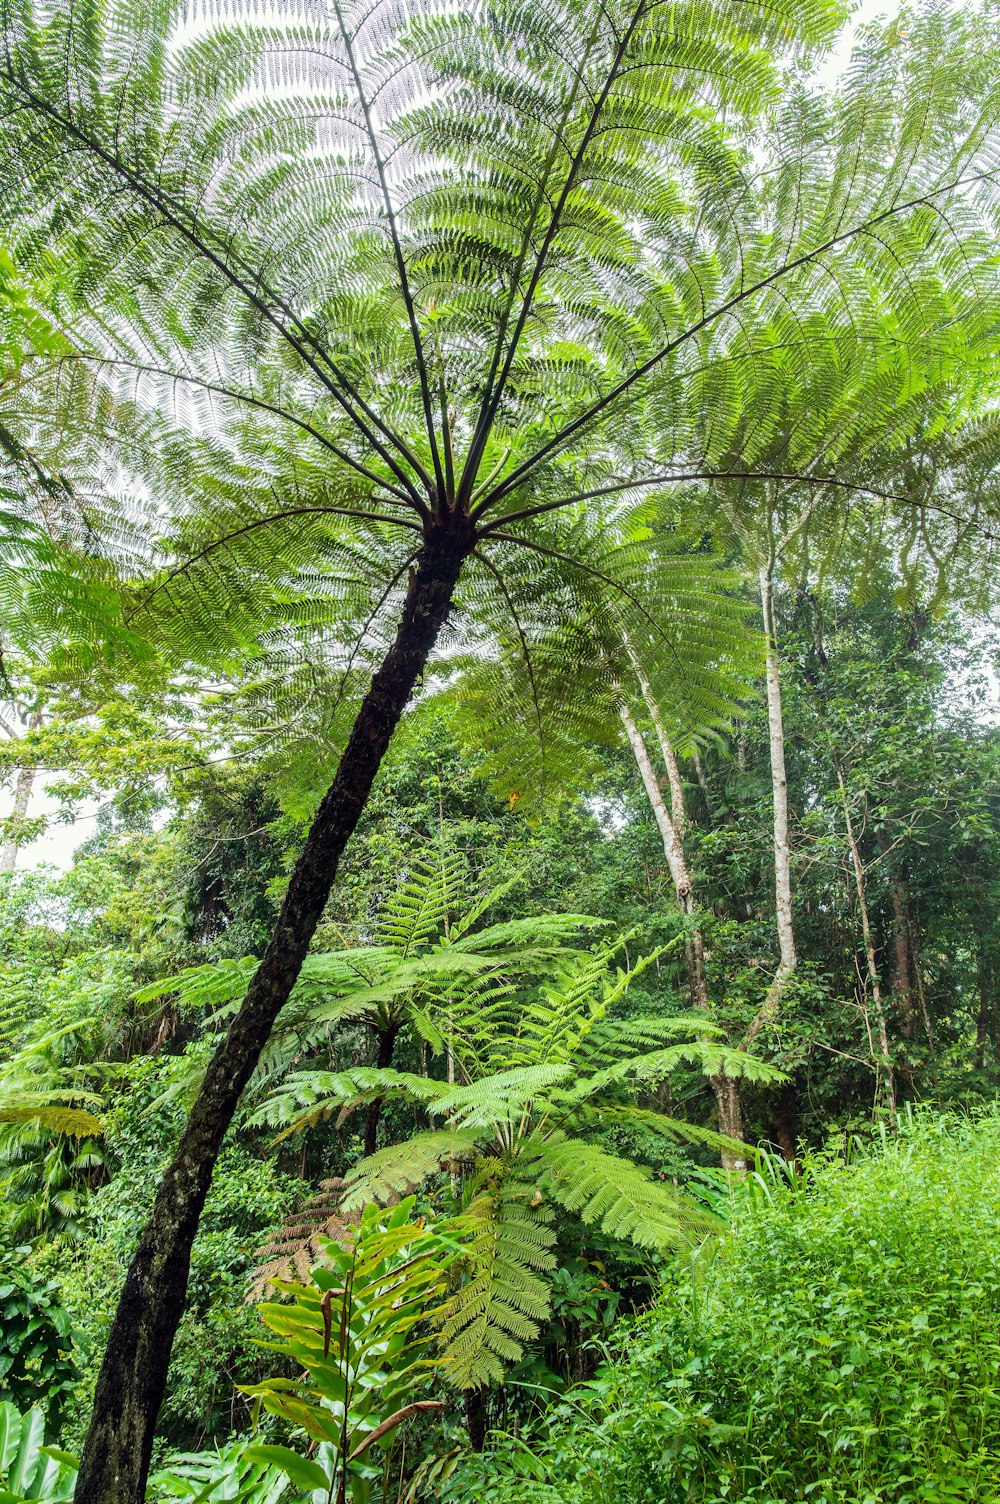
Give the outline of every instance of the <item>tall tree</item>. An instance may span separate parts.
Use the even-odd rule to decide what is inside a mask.
[[[81,360],[60,362],[69,393],[91,393],[98,427],[116,382],[129,376],[137,417],[106,435],[112,474],[141,475],[162,511],[151,562],[164,567],[132,612],[177,653],[227,662],[276,649],[292,627],[344,671],[322,714],[339,762],[296,864],[270,944],[210,1067],[128,1273],[101,1372],[75,1497],[83,1504],[139,1504],[196,1228],[219,1150],[243,1088],[294,983],[383,755],[451,612],[473,638],[521,631],[511,577],[535,600],[591,620],[630,591],[625,557],[609,544],[601,563],[574,554],[574,523],[618,494],[707,472],[692,414],[713,405],[723,422],[788,345],[806,362],[831,310],[878,287],[886,309],[931,328],[943,313],[916,269],[953,257],[957,233],[976,284],[949,310],[952,323],[993,316],[980,282],[995,124],[990,17],[930,18],[871,37],[839,100],[830,103],[795,86],[764,152],[773,195],[763,207],[754,185],[763,164],[747,132],[777,102],[784,52],[826,42],[837,23],[836,7],[811,3],[501,0],[484,10],[445,3],[291,6],[260,21],[257,8],[145,9],[88,1],[71,9],[2,0],[0,183],[20,253],[71,253],[77,280],[65,296]],[[804,162],[819,157],[830,165],[820,193],[801,193]],[[44,427],[26,378],[11,400]],[[532,700],[544,706],[544,664],[531,665]],[[706,358],[704,331],[722,329],[727,340]]]

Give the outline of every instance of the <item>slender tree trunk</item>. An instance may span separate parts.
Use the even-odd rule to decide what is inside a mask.
[[[364,1150],[365,1157],[374,1153],[377,1147],[378,1128],[385,1099],[380,1097],[368,1104],[365,1117]],[[392,1025],[387,1028],[379,1031],[376,1065],[379,1070],[392,1067],[395,1041],[399,1031],[399,1025]]]
[[[895,1080],[892,1066],[885,1008],[881,988],[865,890],[864,869],[856,838],[843,776],[839,765],[835,760],[834,765],[844,813],[846,831],[851,855],[861,922],[868,977],[874,1008],[878,1041],[878,1059],[876,1077],[878,1084],[877,1096],[884,1094],[884,1099],[891,1112],[896,1108]]]
[[[797,1156],[795,1126],[797,1115],[797,1104],[794,1086],[789,1082],[782,1088],[777,1108],[772,1120],[772,1135],[781,1150],[783,1156],[788,1163],[795,1163]]]
[[[890,897],[893,915],[893,985],[892,989],[904,1035],[909,1041],[916,1037],[916,1011],[914,1005],[913,969],[911,963],[909,906],[905,880],[897,875],[890,884]]]
[[[995,1010],[995,979],[993,962],[985,944],[981,939],[978,947],[977,964],[979,996],[980,1000],[978,1016],[975,1049],[975,1065],[978,1070],[984,1069],[986,1043],[990,1036]]]
[[[466,533],[438,528],[427,535],[409,585],[395,640],[364,698],[335,777],[323,799],[291,878],[275,929],[243,1003],[213,1057],[176,1152],[161,1181],[152,1212],[125,1280],[97,1383],[93,1413],[74,1494],[77,1504],[142,1504],[157,1416],[165,1387],[172,1343],[184,1305],[192,1244],[222,1141],[276,1018],[292,990],[331,889],[342,852],[364,808],[377,771],[401,715],[438,636],[471,541]]]
[[[921,1017],[929,1046],[933,1050],[936,1046],[934,1029],[927,998],[922,966],[921,951],[916,925],[911,914],[910,930],[909,934],[914,976]]]
[[[775,909],[779,951],[779,964],[760,1010],[747,1031],[744,1042],[750,1042],[765,1024],[772,1020],[778,1012],[784,987],[796,968],[797,958],[793,923],[789,826],[780,665],[777,651],[770,571],[767,567],[760,569],[759,577],[766,655],[766,687],[773,814],[773,841],[775,876]]]
[[[668,810],[645,741],[623,699],[620,708],[620,716],[658,826],[679,909],[685,920],[693,921],[685,934],[685,957],[692,1004],[698,1009],[707,1012],[711,1006],[706,977],[703,936],[697,922],[697,910],[682,842],[671,814]],[[720,1074],[709,1079],[716,1100],[720,1132],[740,1142],[743,1134],[740,1086],[739,1079]],[[746,1170],[746,1160],[742,1157],[725,1151],[722,1156],[725,1167],[740,1173]],[[676,759],[661,723],[656,729],[662,745],[669,753],[676,771]],[[679,771],[675,779],[678,791],[682,798]],[[640,677],[645,692],[649,689]]]
[[[715,810],[714,797],[706,774],[698,752],[695,751],[691,754],[696,777],[704,800],[707,818],[709,823],[715,822]]]
[[[480,1453],[484,1450],[489,1427],[489,1393],[485,1387],[465,1390],[463,1398],[465,1418],[470,1445],[474,1452]]]
[[[19,770],[15,786],[11,818],[15,823],[13,831],[0,853],[0,871],[11,871],[15,869],[18,851],[21,844],[17,834],[17,823],[25,819],[37,772],[34,766],[23,766]],[[27,729],[31,731],[38,729],[42,723],[41,713],[34,712],[27,718]]]

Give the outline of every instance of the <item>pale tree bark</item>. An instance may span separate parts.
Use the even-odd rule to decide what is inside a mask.
[[[668,810],[647,746],[627,704],[621,700],[620,716],[661,836],[664,852],[681,915],[688,923],[685,936],[685,958],[692,1004],[699,1010],[708,1011],[711,1007],[706,975],[703,937],[697,921],[697,907],[685,854],[674,814]],[[740,1080],[721,1073],[709,1078],[716,1101],[720,1132],[737,1141],[742,1141],[743,1131]],[[674,752],[657,711],[654,723],[668,769],[668,780],[672,793],[676,786],[680,814],[683,820],[683,792]],[[738,1174],[746,1172],[746,1159],[734,1153],[725,1152],[722,1157],[724,1166]],[[650,686],[640,677],[645,695]],[[669,777],[672,762],[677,782]]]
[[[22,766],[19,770],[15,785],[13,805],[10,818],[14,823],[11,834],[0,852],[0,872],[9,872],[15,869],[17,855],[21,844],[17,834],[17,826],[26,816],[37,772],[35,766]],[[34,712],[27,718],[27,730],[32,731],[38,729],[42,723],[41,713]]]
[[[776,536],[774,526],[775,515],[772,500],[767,502],[762,532],[755,538],[735,508],[727,508],[729,519],[750,560],[757,565],[765,643],[765,670],[769,736],[769,753],[772,791],[776,926],[779,948],[779,962],[760,1009],[746,1031],[743,1042],[745,1047],[778,1013],[784,988],[798,966],[793,919],[787,786],[780,665],[771,584],[775,566],[790,544],[805,531],[817,502],[818,492],[811,497],[781,536]]]
[[[775,911],[779,953],[779,963],[768,989],[762,1006],[749,1025],[743,1040],[744,1048],[777,1015],[785,987],[797,967],[797,957],[793,918],[788,805],[780,663],[778,656],[772,598],[770,567],[765,566],[758,571],[765,638],[765,662],[773,820],[773,848],[775,875]]]
[[[847,836],[852,860],[869,983],[875,1016],[878,1044],[876,1055],[876,1105],[883,1100],[891,1112],[896,1108],[896,1094],[885,1008],[881,988],[865,890],[864,869],[850,811],[850,806],[840,765],[834,759],[834,767],[841,798]]]

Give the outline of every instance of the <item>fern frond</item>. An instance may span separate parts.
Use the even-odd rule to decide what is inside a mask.
[[[689,1234],[704,1230],[711,1224],[702,1212],[684,1202],[670,1187],[652,1179],[650,1170],[614,1156],[581,1139],[556,1134],[534,1145],[538,1156],[537,1183],[542,1191],[568,1210],[578,1214],[585,1223],[599,1225],[606,1234],[649,1248],[663,1248],[676,1243]]]
[[[381,1149],[366,1157],[345,1178],[344,1209],[347,1213],[371,1200],[387,1204],[411,1192],[449,1163],[460,1164],[475,1157],[479,1138],[475,1133],[443,1129],[416,1134],[407,1141]]]
[[[545,1276],[557,1263],[552,1251],[555,1239],[549,1210],[533,1204],[530,1190],[501,1176],[499,1184],[480,1189],[454,1223],[456,1231],[467,1240],[464,1255],[452,1269],[459,1283],[439,1313],[440,1335],[446,1373],[459,1389],[479,1388],[502,1381],[506,1367],[520,1358],[527,1343],[534,1339],[552,1304]],[[489,1181],[491,1165],[485,1163],[479,1179]]]
[[[310,1270],[321,1254],[321,1239],[343,1240],[350,1225],[342,1214],[340,1203],[345,1183],[340,1177],[321,1180],[316,1191],[288,1216],[283,1225],[254,1253],[258,1262],[251,1273],[246,1298],[250,1304],[261,1300],[276,1280],[289,1280],[294,1277],[302,1283],[308,1279]]]
[[[336,1112],[344,1112],[366,1102],[397,1097],[424,1104],[435,1104],[449,1096],[449,1085],[424,1076],[384,1068],[357,1066],[340,1072],[318,1071],[295,1072],[257,1108],[250,1120],[254,1124],[281,1127],[280,1139],[299,1132]]]

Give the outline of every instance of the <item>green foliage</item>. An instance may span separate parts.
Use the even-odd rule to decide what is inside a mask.
[[[74,21],[29,0],[4,0],[0,206],[14,264],[46,268],[30,280],[74,332],[73,360],[53,360],[44,339],[9,396],[11,426],[47,453],[82,435],[81,472],[96,452],[159,506],[146,564],[126,571],[135,594],[129,614],[172,662],[211,661],[220,682],[215,722],[313,787],[336,761],[359,696],[392,635],[409,569],[431,522],[460,530],[467,549],[457,644],[475,664],[465,703],[512,743],[493,743],[494,775],[518,798],[577,774],[624,663],[621,634],[651,642],[657,688],[692,738],[721,722],[748,659],[739,606],[713,585],[700,535],[685,563],[669,548],[677,486],[721,487],[727,505],[751,513],[779,464],[804,495],[837,482],[886,500],[869,447],[856,442],[855,418],[875,412],[896,451],[915,433],[929,385],[969,392],[953,371],[988,356],[995,331],[994,179],[997,121],[993,7],[947,15],[936,7],[862,33],[856,60],[835,90],[818,89],[809,68],[840,28],[843,8],[827,1],[598,6],[573,0],[497,4],[487,18],[440,1],[261,12],[208,7],[190,33],[168,7],[139,22],[129,5],[87,3]],[[109,508],[83,510],[95,538],[113,552]],[[488,689],[498,663],[512,715]],[[651,497],[647,515],[617,503]]]
[[[993,1498],[1000,1486],[996,1373],[1000,1362],[1000,1270],[993,1231],[998,1210],[996,1165],[1000,1119],[990,1112],[974,1119],[914,1117],[867,1146],[854,1141],[846,1163],[835,1153],[808,1161],[804,1178],[767,1165],[733,1193],[731,1229],[692,1269],[668,1285],[659,1306],[629,1333],[623,1356],[551,1412],[537,1437],[503,1444],[481,1472],[461,1471],[445,1493],[448,1499],[475,1497],[491,1504],[531,1497],[560,1504],[677,1504],[695,1497],[709,1504],[775,1504],[816,1497],[826,1504],[937,1504]]]
[[[262,1361],[253,1344],[259,1324],[245,1297],[255,1251],[269,1229],[283,1219],[297,1184],[251,1143],[236,1136],[220,1157],[192,1257],[187,1307],[178,1332],[160,1424],[160,1457],[169,1450],[192,1451],[206,1443],[226,1440],[250,1418],[234,1389],[235,1382],[263,1376]],[[84,1237],[70,1249],[50,1245],[36,1256],[42,1267],[58,1273],[64,1302],[87,1348],[78,1400],[67,1417],[66,1433],[70,1446],[78,1447],[109,1324],[138,1232],[152,1200],[159,1175],[184,1122],[183,1108],[169,1087],[185,1062],[180,1058],[138,1056],[129,1067],[123,1090],[106,1118],[108,1179],[89,1199]]]
[[[400,1424],[422,1411],[441,1408],[441,1401],[415,1398],[435,1365],[427,1326],[442,1293],[456,1245],[412,1218],[412,1198],[385,1213],[370,1205],[343,1243],[322,1242],[323,1261],[313,1269],[310,1284],[275,1280],[276,1288],[293,1302],[260,1305],[259,1315],[277,1337],[264,1345],[306,1372],[299,1379],[276,1378],[245,1388],[268,1412],[288,1422],[311,1442],[306,1456],[278,1444],[256,1443],[244,1453],[245,1459],[279,1467],[298,1490],[323,1490],[325,1499],[343,1504],[349,1494],[356,1504],[365,1504],[381,1471],[370,1448],[385,1445]]]
[[[103,1124],[93,1111],[102,1107],[102,1095],[79,1084],[80,1070],[64,1063],[63,1050],[69,1040],[84,1032],[91,1020],[83,1019],[32,1041],[0,1067],[0,1175],[9,1201],[4,1222],[13,1237],[35,1237],[51,1231],[77,1237],[81,1229],[79,1218],[89,1176],[103,1164]]]
[[[57,1448],[44,1444],[45,1419],[41,1409],[33,1408],[22,1413],[9,1401],[0,1401],[0,1497],[4,1504],[29,1504],[35,1500],[56,1504],[72,1499],[77,1469],[76,1459]]]
[[[200,1504],[220,1504],[224,1501],[238,1500],[240,1504],[275,1504],[288,1490],[288,1477],[276,1465],[250,1460],[244,1441],[238,1441],[214,1452],[171,1454],[166,1466],[150,1474],[147,1485],[146,1504],[164,1504],[168,1501],[196,1501]]]
[[[54,1281],[40,1281],[31,1270],[29,1247],[4,1249],[0,1257],[0,1398],[8,1398],[19,1408],[38,1403],[47,1413],[50,1426],[55,1427],[65,1398],[78,1382],[79,1373],[73,1350],[73,1340],[70,1319],[59,1298],[59,1285]]]
[[[480,922],[507,892],[515,879],[467,899],[463,891],[461,858],[443,851],[439,859],[414,858],[408,875],[385,900],[375,931],[366,943],[308,956],[263,1056],[259,1080],[276,1077],[307,1052],[321,1050],[346,1025],[360,1023],[380,1037],[392,1039],[407,1023],[439,1053],[443,1047],[439,1018],[445,1012],[477,1010],[493,997],[524,987],[590,931],[602,927],[604,921],[586,915],[548,914],[484,925]],[[183,1009],[207,1009],[210,1026],[229,1017],[241,1000],[258,962],[253,957],[200,966],[142,988],[136,996],[141,1003],[172,995]]]
[[[686,1065],[769,1081],[777,1074],[753,1058],[703,1037],[670,1044],[677,1036],[706,1031],[701,1019],[615,1016],[614,1010],[635,978],[657,958],[650,955],[631,968],[610,970],[619,943],[552,963],[552,978],[527,995],[500,987],[491,995],[445,996],[434,1019],[443,1049],[450,1052],[457,1071],[454,1083],[399,1071],[359,1068],[335,1072],[295,1072],[267,1100],[256,1116],[292,1133],[335,1111],[398,1096],[421,1106],[442,1125],[367,1155],[345,1178],[344,1208],[393,1199],[435,1178],[444,1168],[463,1180],[464,1217],[472,1238],[462,1261],[466,1273],[452,1299],[444,1329],[449,1374],[463,1387],[473,1388],[497,1381],[548,1312],[547,1274],[554,1268],[552,1219],[559,1208],[609,1235],[649,1249],[664,1249],[705,1220],[646,1169],[609,1152],[585,1136],[607,1124],[652,1123],[662,1136],[716,1144],[727,1142],[691,1124],[630,1106],[629,1098]]]

